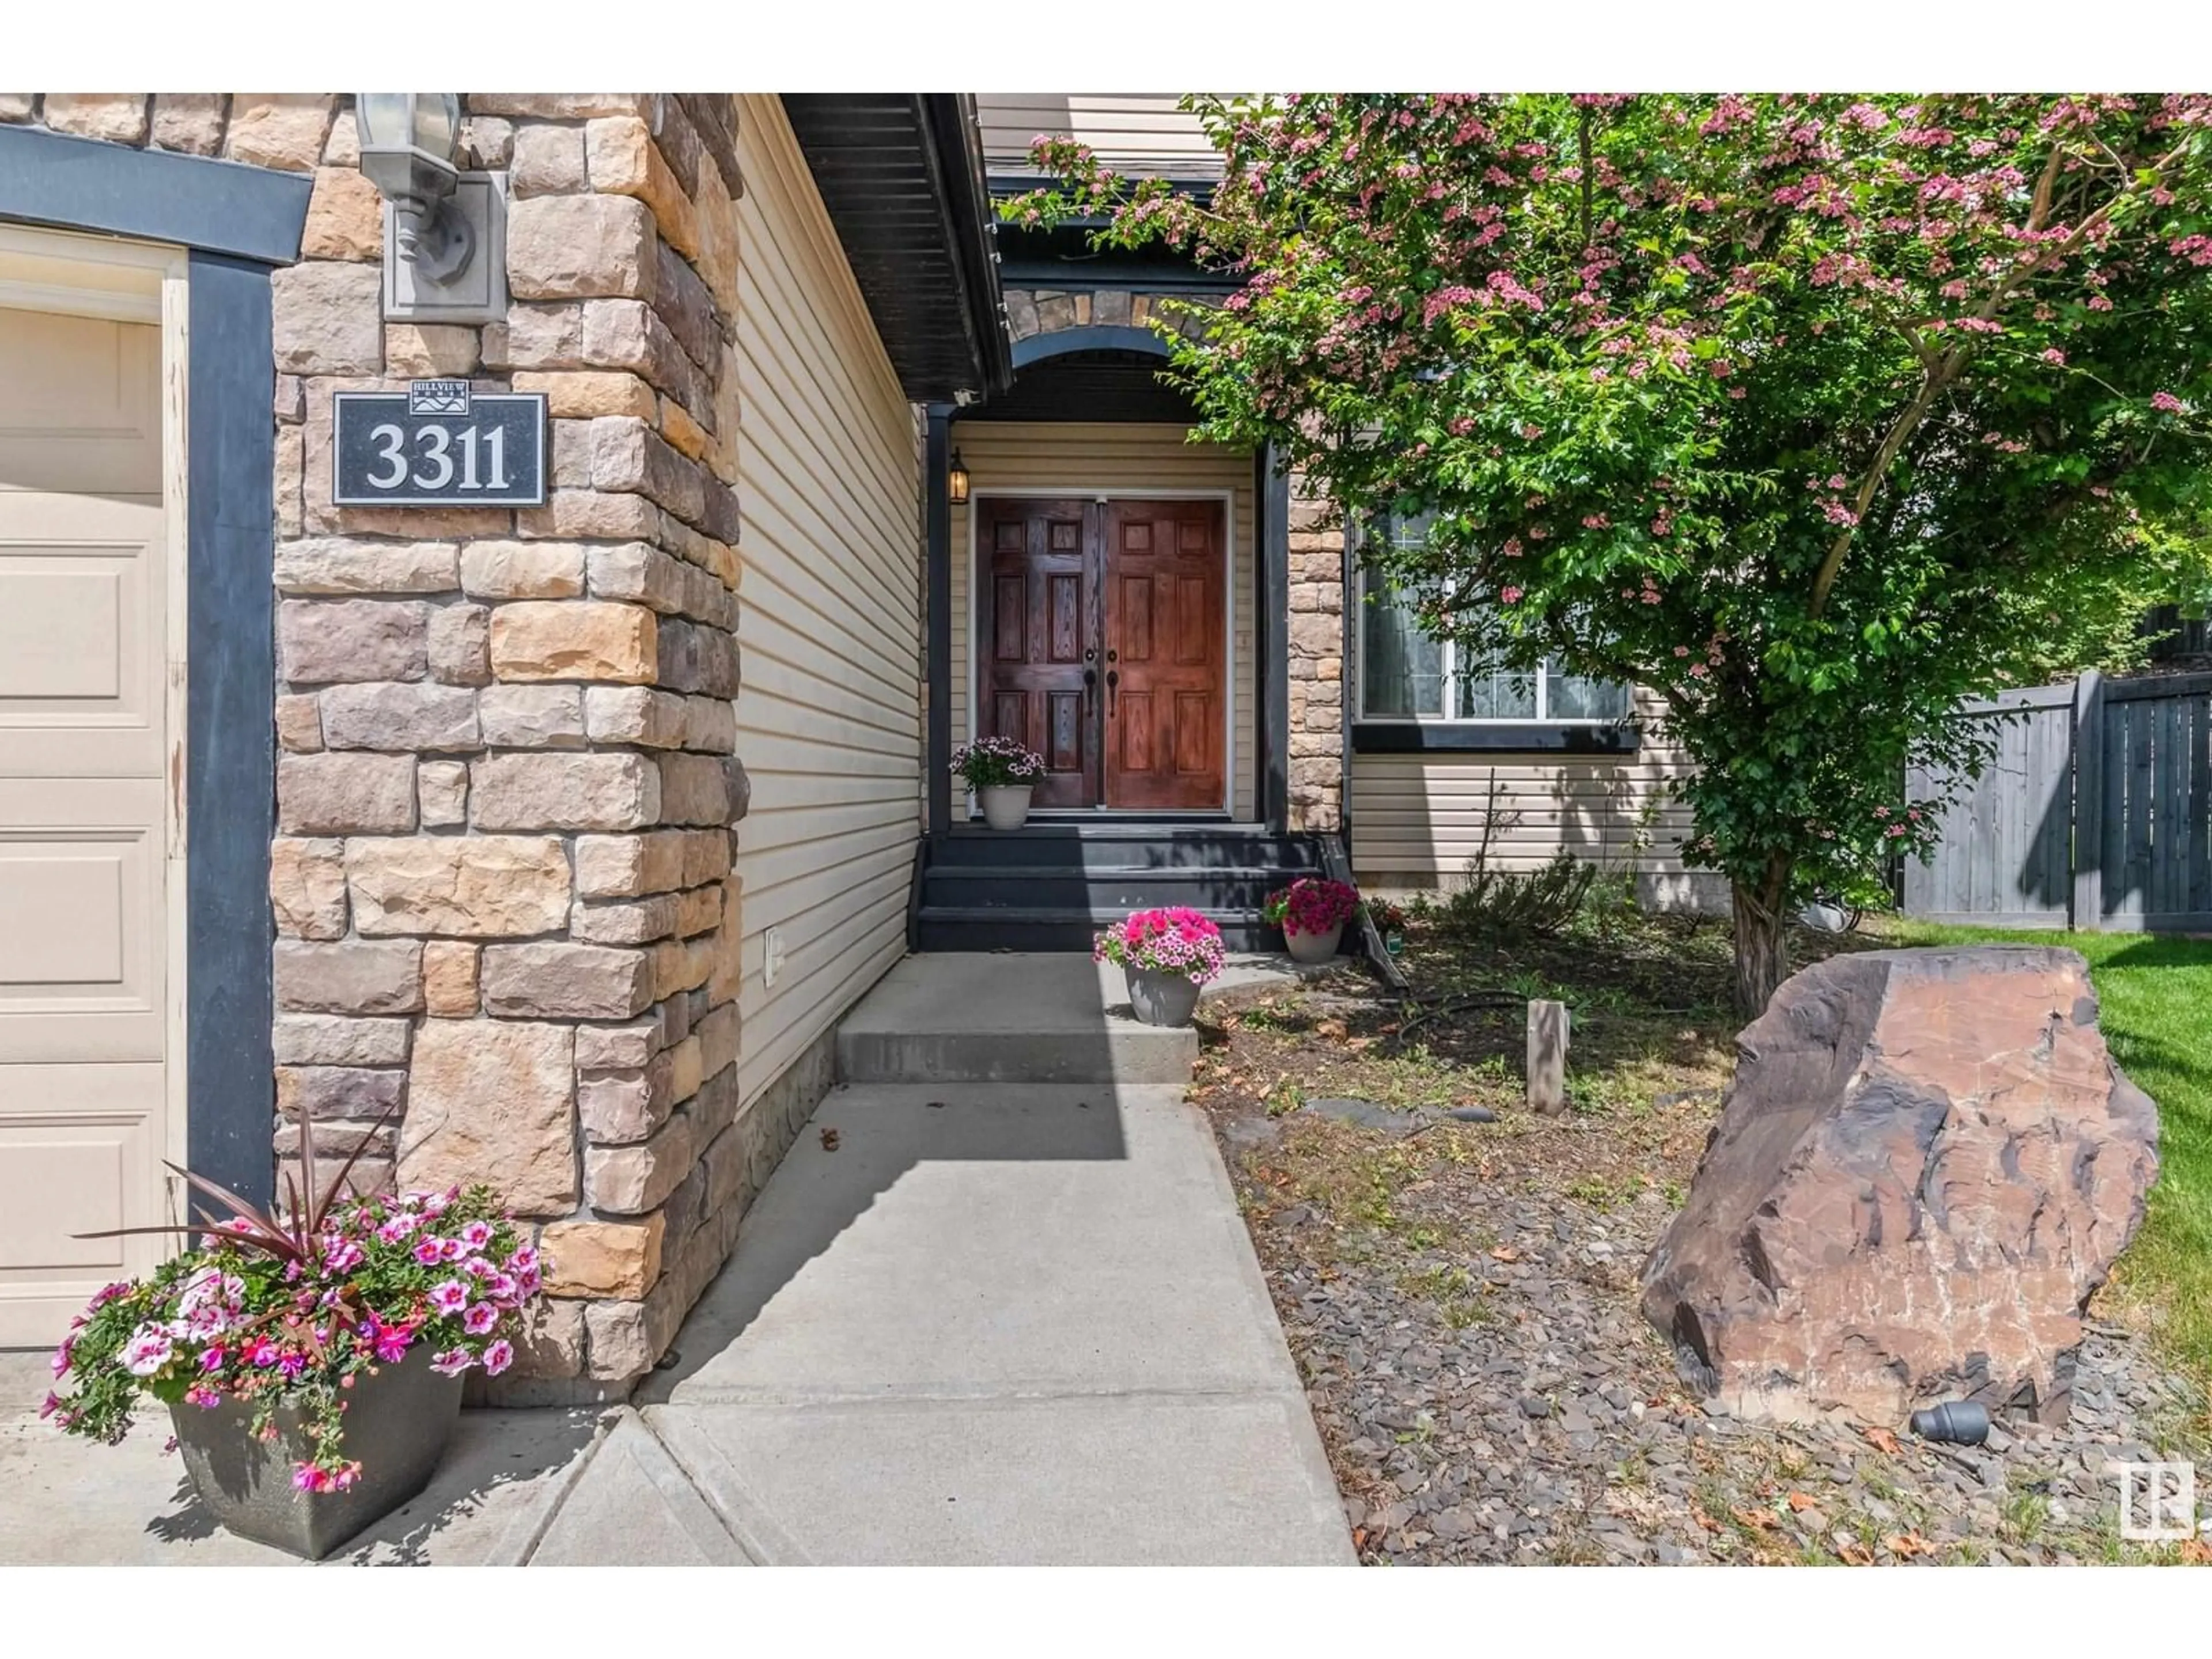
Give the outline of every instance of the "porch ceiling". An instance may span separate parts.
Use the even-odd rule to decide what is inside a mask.
[[[1012,372],[997,272],[993,213],[984,178],[972,98],[965,94],[787,94],[782,102],[906,395],[917,401],[951,402],[964,393],[984,398],[1006,386]]]
[[[1161,422],[1193,426],[1200,417],[1196,407],[1181,390],[1158,379],[1166,362],[1156,352],[1107,349],[1065,353],[1027,364],[1018,370],[1011,387],[985,405],[959,411],[960,421]]]

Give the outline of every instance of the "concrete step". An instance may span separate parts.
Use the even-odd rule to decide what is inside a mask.
[[[851,1083],[1031,1083],[1186,1085],[1200,1049],[1196,1031],[1144,1025],[1129,1016],[1122,971],[1073,952],[953,951],[913,955],[896,965],[843,1021],[836,1038],[840,1079]],[[1241,958],[1208,991],[1290,977],[1287,959]]]

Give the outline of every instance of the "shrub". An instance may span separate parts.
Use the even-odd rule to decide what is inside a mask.
[[[1548,863],[1534,871],[1521,872],[1489,870],[1480,857],[1469,862],[1465,884],[1447,893],[1439,902],[1440,921],[1447,929],[1465,934],[1555,935],[1582,909],[1599,874],[1597,868],[1562,848]]]

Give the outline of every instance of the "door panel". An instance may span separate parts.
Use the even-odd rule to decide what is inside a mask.
[[[992,642],[982,672],[982,735],[1010,737],[1044,757],[1047,771],[1032,795],[1034,807],[1089,807],[1098,802],[1095,690],[1085,688],[1085,673],[1095,666],[1097,603],[1090,504],[1077,501],[983,500],[976,504],[979,553],[989,580],[978,585],[990,614],[980,619],[979,636]]]
[[[1104,507],[1104,541],[1109,569],[1105,634],[1109,672],[1119,680],[1108,699],[1105,799],[1114,807],[1182,811],[1218,810],[1225,805],[1227,675],[1224,512],[1217,501],[1114,501]]]
[[[100,1284],[151,1268],[163,1251],[155,1239],[78,1240],[79,1231],[161,1223],[167,1203],[160,1164],[167,1146],[167,862],[170,751],[165,667],[171,593],[161,487],[158,331],[142,325],[0,310],[0,1346],[51,1342]]]

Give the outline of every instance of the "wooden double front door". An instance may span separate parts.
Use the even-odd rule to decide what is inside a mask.
[[[1012,738],[1043,756],[1048,771],[1032,797],[1035,807],[1201,811],[1224,809],[1228,682],[1224,514],[1219,501],[983,499],[978,501],[980,732]]]

